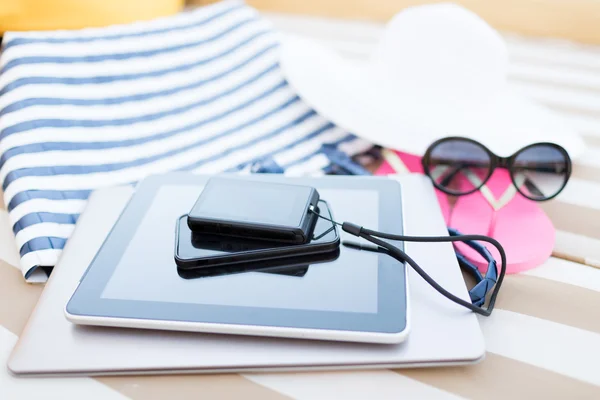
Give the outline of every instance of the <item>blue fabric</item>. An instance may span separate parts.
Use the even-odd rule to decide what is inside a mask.
[[[318,173],[369,174],[352,157],[373,148],[370,144],[335,126],[315,113],[288,85],[277,61],[277,33],[256,11],[239,1],[225,1],[175,16],[136,24],[80,31],[7,33],[2,44],[0,83],[0,177],[7,207],[20,254],[23,274],[28,277],[39,267],[53,267],[91,193],[101,187],[134,183],[149,175],[176,170],[198,173],[216,173],[226,171],[308,174]]]
[[[498,272],[496,260],[485,246],[475,241],[465,241],[464,243],[473,249],[485,259],[488,263],[488,267],[485,276],[483,276],[477,267],[469,261],[461,254],[457,252],[456,255],[460,266],[465,269],[473,276],[476,281],[476,285],[468,291],[472,302],[475,306],[482,306],[485,302],[487,294],[492,290],[496,283],[498,278]],[[448,228],[449,234],[452,236],[458,236],[462,234],[454,229]]]

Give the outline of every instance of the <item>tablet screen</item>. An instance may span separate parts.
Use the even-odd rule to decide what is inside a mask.
[[[251,272],[198,279],[183,279],[178,275],[173,257],[175,238],[175,224],[178,218],[192,207],[202,187],[167,185],[160,188],[134,234],[101,296],[110,299],[251,307],[370,313],[376,313],[378,308],[378,256],[369,252],[342,251],[339,258],[332,262],[312,265],[302,277],[256,272]],[[321,197],[329,203],[334,215],[352,215],[352,220],[378,230],[378,191],[361,190],[319,189]],[[342,232],[342,241],[347,233]]]
[[[142,320],[251,325],[342,330],[366,332],[401,332],[405,329],[407,313],[406,270],[403,264],[384,254],[340,246],[338,259],[314,260],[306,268],[304,259],[292,273],[281,270],[279,265],[265,265],[264,271],[248,271],[212,276],[195,277],[180,275],[174,257],[177,219],[191,210],[209,177],[177,173],[152,177],[141,182],[132,198],[86,272],[67,306],[68,315],[73,315]],[[248,179],[311,186],[317,189],[337,221],[348,221],[382,231],[403,233],[401,187],[394,181],[383,178],[336,177],[316,178],[259,174],[251,177],[238,177],[233,179]],[[355,242],[361,240],[338,229],[341,241],[350,240]],[[402,249],[402,242],[395,242]]]

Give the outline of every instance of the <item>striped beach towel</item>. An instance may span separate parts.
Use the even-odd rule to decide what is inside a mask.
[[[0,63],[0,181],[21,258],[22,272],[27,279],[43,280],[48,269],[54,266],[92,190],[102,187],[136,182],[148,175],[174,170],[208,173],[228,171],[282,172],[293,174],[325,173],[340,170],[338,161],[368,151],[372,146],[326,121],[298,98],[282,76],[277,59],[277,33],[255,10],[238,1],[226,1],[172,17],[128,25],[73,31],[6,33]],[[349,164],[343,171],[361,170],[357,164]]]

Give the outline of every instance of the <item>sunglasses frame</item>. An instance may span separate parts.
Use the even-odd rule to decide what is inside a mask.
[[[449,195],[456,196],[462,196],[471,194],[477,191],[486,184],[493,174],[496,168],[504,168],[508,170],[512,183],[519,193],[526,198],[533,201],[546,201],[552,199],[562,192],[571,177],[572,169],[572,161],[567,151],[561,146],[554,143],[546,142],[539,142],[528,145],[520,149],[508,157],[500,157],[479,142],[469,138],[457,136],[453,136],[436,140],[430,145],[421,160],[424,172],[429,177],[436,188]],[[490,165],[489,172],[478,187],[463,193],[456,193],[445,188],[437,183],[431,175],[430,167],[432,151],[441,143],[454,140],[468,142],[478,146],[484,150],[488,155],[490,159]],[[550,146],[554,148],[564,155],[567,165],[566,178],[558,191],[551,196],[543,199],[533,198],[522,192],[515,182],[514,171],[513,167],[516,159],[521,153],[531,148],[540,145]]]

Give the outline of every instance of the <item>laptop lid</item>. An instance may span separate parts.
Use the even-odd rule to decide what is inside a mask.
[[[356,344],[186,333],[74,326],[64,318],[64,307],[82,275],[131,196],[133,189],[128,186],[97,191],[92,196],[71,238],[9,360],[8,367],[13,373],[21,375],[98,375],[136,373],[256,371],[274,370],[405,367],[470,363],[482,359],[485,353],[484,341],[476,316],[442,297],[410,270],[409,277],[412,331],[408,341],[398,345]],[[406,233],[412,235],[444,235],[446,231],[433,189],[426,176],[406,175],[397,178],[403,189]],[[467,300],[468,293],[451,244],[406,243],[407,252],[439,282],[449,290]],[[340,220],[350,220],[352,216],[339,215]]]

